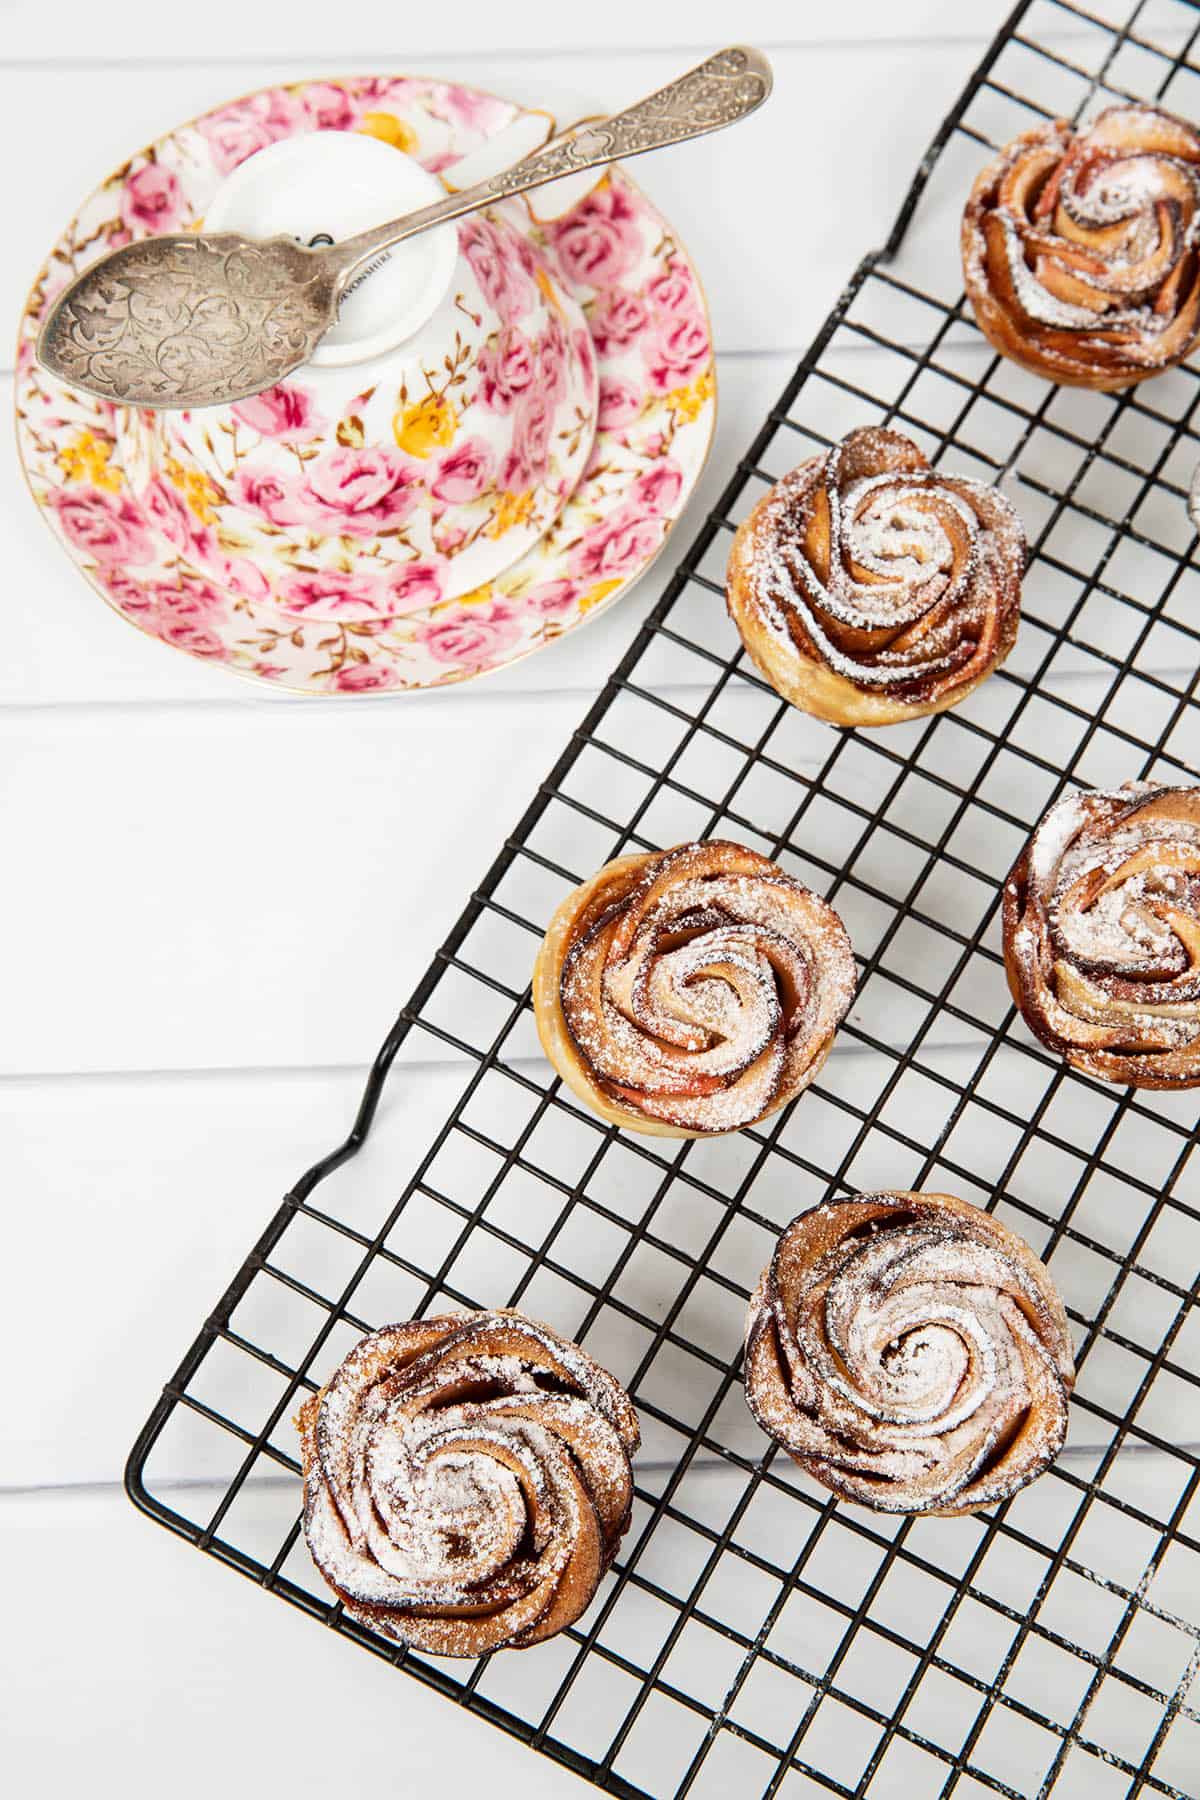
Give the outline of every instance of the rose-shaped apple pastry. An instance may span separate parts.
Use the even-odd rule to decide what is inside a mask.
[[[1051,381],[1106,390],[1122,389],[1184,359],[1200,335],[1200,260],[1196,251],[1200,195],[1200,134],[1185,121],[1143,104],[1112,107],[1081,131],[1060,120],[1041,125],[1017,137],[977,176],[963,216],[962,249],[965,285],[981,330],[997,351]]]
[[[786,1229],[751,1301],[746,1322],[745,1396],[757,1421],[805,1470],[839,1496],[885,1512],[961,1514],[1003,1501],[1048,1467],[1064,1441],[1074,1366],[1065,1310],[1046,1269],[1023,1241],[983,1211],[949,1195],[896,1191],[834,1201],[805,1212]]]
[[[387,1327],[365,1338],[299,1415],[304,1471],[304,1532],[313,1560],[350,1615],[390,1638],[441,1655],[475,1656],[500,1646],[527,1647],[570,1625],[589,1604],[629,1522],[632,1491],[630,1459],[640,1439],[636,1414],[622,1387],[581,1349],[518,1313],[498,1311],[435,1317]]]
[[[1050,1049],[1084,1072],[1113,1082],[1148,1088],[1187,1088],[1200,1085],[1200,789],[1132,783],[1117,791],[1070,795],[1057,802],[1040,821],[1005,884],[1003,917],[1005,962],[1011,991],[1030,1029]]]
[[[827,453],[801,463],[760,500],[734,536],[727,573],[727,605],[747,652],[776,691],[798,708],[836,724],[876,726],[944,710],[964,700],[1008,653],[1015,641],[1026,550],[1024,532],[1009,503],[990,486],[931,467],[916,445],[896,431],[873,427],[854,431]]]
[[[826,1056],[855,991],[856,969],[845,927],[829,905],[761,854],[730,842],[714,841],[617,859],[569,895],[555,915],[536,962],[532,992],[539,1034],[548,1057],[571,1089],[604,1119],[643,1132],[675,1138],[718,1134],[759,1122],[807,1087]]]

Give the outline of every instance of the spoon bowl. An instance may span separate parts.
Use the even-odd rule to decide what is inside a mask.
[[[102,259],[66,290],[46,320],[37,347],[38,360],[54,374],[105,399],[153,407],[180,407],[247,398],[274,384],[307,360],[337,316],[340,291],[337,267],[323,254],[282,236],[259,242],[233,233],[163,235],[124,246]]]

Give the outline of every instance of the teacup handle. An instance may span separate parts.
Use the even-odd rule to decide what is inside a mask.
[[[325,254],[336,265],[339,292],[363,264],[382,251],[422,231],[568,175],[684,141],[734,123],[754,112],[771,93],[773,76],[768,58],[756,49],[736,45],[720,51],[684,75],[613,117],[588,124],[577,133],[560,138],[492,177],[421,210],[348,239]]]

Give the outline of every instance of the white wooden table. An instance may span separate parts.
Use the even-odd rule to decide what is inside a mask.
[[[260,694],[136,634],[100,604],[51,541],[20,480],[9,432],[0,439],[0,510],[7,561],[0,706],[5,981],[0,1023],[7,1343],[0,1537],[4,1606],[5,1771],[16,1794],[326,1794],[419,1790],[453,1746],[455,1776],[438,1793],[578,1794],[575,1778],[312,1627],[136,1518],[118,1485],[124,1455],[155,1394],[290,1180],[342,1134],[375,1046],[500,840],[668,577],[671,554],[622,605],[577,637],[478,687],[365,705],[291,702]],[[681,549],[860,254],[880,240],[930,135],[1007,8],[1006,0],[844,0],[835,10],[776,0],[653,6],[622,0],[592,10],[545,0],[419,8],[362,0],[309,9],[275,0],[207,0],[205,7],[0,0],[0,128],[7,176],[1,311],[14,323],[29,278],[72,207],[100,174],[173,122],[268,80],[382,68],[445,71],[568,115],[634,98],[733,36],[768,48],[778,73],[775,98],[748,127],[661,157],[639,173],[695,253],[709,289],[719,349],[721,417],[714,456],[677,539]]]

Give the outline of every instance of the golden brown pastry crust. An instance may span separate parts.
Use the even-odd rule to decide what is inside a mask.
[[[641,1438],[636,1415],[624,1389],[583,1350],[516,1312],[494,1311],[433,1317],[383,1328],[361,1341],[322,1390],[305,1403],[299,1414],[304,1480],[304,1532],[314,1562],[349,1614],[389,1638],[439,1655],[474,1656],[498,1647],[528,1647],[572,1624],[589,1604],[628,1524],[632,1498],[631,1458]]]
[[[829,452],[802,463],[760,500],[735,534],[727,571],[727,605],[747,652],[774,689],[797,708],[838,725],[878,726],[935,713],[962,702],[1007,655],[1015,642],[1026,548],[1023,530],[1009,503],[990,486],[932,469],[915,444],[898,432],[871,427],[852,432]]]
[[[1200,200],[1200,134],[1188,123],[1147,105],[1111,107],[1078,133],[1063,119],[1036,127],[1013,140],[978,174],[964,212],[961,234],[964,283],[981,331],[997,351],[1047,380],[1108,391],[1120,390],[1184,360],[1200,336],[1200,267],[1195,238]]]
[[[988,1214],[951,1195],[899,1191],[835,1200],[805,1212],[786,1229],[749,1305],[746,1333],[745,1390],[758,1424],[811,1475],[840,1497],[884,1512],[959,1515],[1006,1500],[1050,1464],[1064,1441],[1074,1365],[1065,1310],[1048,1272],[1029,1246]]]
[[[1086,1075],[1150,1090],[1200,1086],[1200,789],[1132,783],[1116,791],[1067,795],[1048,811],[1021,852],[1006,883],[1003,904],[1004,957],[1010,990],[1027,1024],[1043,1044]]]
[[[616,859],[571,893],[557,910],[535,962],[532,1001],[545,1054],[574,1094],[609,1123],[648,1134],[673,1138],[715,1135],[756,1123],[786,1104],[813,1079],[853,998],[857,975],[846,930],[832,907],[756,852],[720,840]]]

